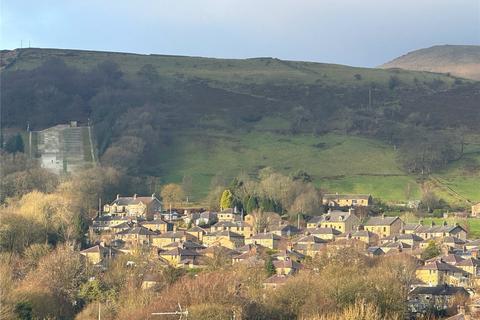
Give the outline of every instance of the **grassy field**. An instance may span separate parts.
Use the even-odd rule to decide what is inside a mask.
[[[229,180],[240,173],[255,175],[259,169],[269,166],[287,174],[302,169],[312,175],[315,184],[325,191],[344,193],[367,193],[388,202],[405,202],[409,200],[421,198],[421,188],[416,176],[407,175],[399,168],[396,159],[396,152],[391,147],[375,140],[351,136],[331,134],[319,136],[307,135],[285,135],[259,131],[243,132],[239,130],[231,131],[199,130],[191,129],[176,135],[171,143],[163,151],[158,160],[159,166],[152,169],[152,174],[159,174],[165,182],[181,182],[184,175],[192,177],[194,200],[199,200],[207,194],[211,179],[216,176]],[[433,185],[434,191],[442,198],[454,204],[469,207],[465,200],[480,201],[480,178],[477,173],[464,173],[461,166],[456,165],[436,176],[443,184]],[[281,126],[281,121],[264,120],[272,126]],[[454,190],[454,195],[446,186]]]
[[[411,187],[411,198],[419,198],[420,190],[413,177],[404,175],[397,165],[393,149],[374,140],[330,134],[321,136],[301,135],[291,136],[269,133],[262,133],[203,131],[190,130],[176,136],[170,145],[160,156],[159,165],[153,173],[159,173],[167,182],[180,182],[185,174],[192,177],[194,192],[198,198],[205,196],[211,179],[216,175],[229,179],[238,173],[254,174],[263,167],[270,166],[285,173],[290,173],[300,169],[305,170],[313,176],[315,183],[323,189],[333,192],[352,192],[371,193],[376,197],[391,201],[407,201],[405,190],[409,183]]]
[[[468,166],[474,163],[480,164],[480,137],[476,136],[472,136],[466,148],[464,157],[460,160],[451,165],[445,170],[433,176],[441,187],[442,188],[437,188],[437,193],[443,197],[461,204],[461,203],[466,201],[473,202],[480,202],[480,170],[467,170]]]

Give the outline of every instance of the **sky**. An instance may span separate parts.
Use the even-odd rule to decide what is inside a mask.
[[[448,44],[480,45],[480,0],[170,0],[0,0],[0,49],[10,49],[27,46],[46,48],[59,48],[198,56],[225,58],[274,57],[282,59],[324,62],[369,67],[377,66],[410,51],[435,45]]]

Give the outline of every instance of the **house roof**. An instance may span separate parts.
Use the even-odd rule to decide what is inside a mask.
[[[465,259],[458,255],[454,254],[449,254],[440,257],[436,257],[429,260],[427,260],[427,263],[440,260],[446,263],[453,265],[457,265],[457,264]]]
[[[461,245],[466,243],[465,241],[456,237],[448,236],[447,236],[443,238],[443,243],[448,243],[459,244]]]
[[[298,243],[326,243],[327,241],[318,237],[317,237],[314,235],[307,235],[300,238],[295,242]]]
[[[468,292],[462,287],[457,287],[442,285],[438,285],[440,286],[420,286],[413,289],[413,290],[409,293],[414,295],[418,294],[431,295],[452,295],[461,294],[468,295]]]
[[[199,218],[207,219],[216,218],[217,214],[216,212],[207,211],[203,211],[205,212],[200,213]]]
[[[467,246],[480,246],[480,239],[476,239],[476,240],[469,241],[467,242]]]
[[[181,238],[185,236],[186,234],[186,232],[184,231],[170,231],[160,234],[158,234],[154,237],[159,238]]]
[[[352,216],[355,216],[350,213],[336,210],[332,211],[331,212],[321,216],[321,221],[319,222],[343,222],[345,221]]]
[[[135,205],[140,203],[149,204],[154,201],[156,201],[161,202],[154,196],[136,196],[132,197],[119,197],[111,203],[114,204],[124,206],[131,205]]]
[[[316,224],[320,223],[323,219],[322,216],[314,216],[308,220],[307,223],[310,224]]]
[[[219,237],[223,236],[231,238],[244,238],[244,236],[240,234],[227,230],[224,230],[220,231],[208,233],[204,236],[212,236]]]
[[[284,225],[280,225],[272,226],[270,229],[270,231],[279,231],[286,232],[297,233],[301,230],[297,228],[298,227],[291,225],[288,224]]]
[[[144,225],[162,225],[169,224],[161,219],[153,219],[155,220],[144,221],[139,224]]]
[[[476,267],[480,266],[480,260],[479,260],[475,258],[469,257],[471,258],[464,259],[464,260],[457,263],[456,266],[471,267]]]
[[[240,252],[235,250],[219,245],[213,245],[199,251],[203,254],[214,253],[223,253],[230,256],[238,255],[239,253]]]
[[[267,239],[275,240],[279,240],[283,239],[279,236],[273,233],[259,233],[255,235],[250,238],[256,240]]]
[[[198,249],[202,249],[206,248],[204,245],[188,240],[183,242],[178,242],[178,241],[170,243],[164,246],[164,248],[177,247],[185,249],[191,249],[195,250]]]
[[[258,244],[250,243],[252,244],[247,244],[236,249],[237,251],[242,252],[247,252],[253,250],[251,249],[255,249],[257,251],[266,251],[268,248],[262,245]]]
[[[156,235],[158,234],[146,228],[141,226],[138,227],[135,227],[117,232],[116,234],[119,235],[127,235],[131,234],[140,235],[150,236],[151,235]]]
[[[198,226],[193,226],[193,227],[187,230],[187,232],[199,232],[206,233],[206,230]]]
[[[458,225],[450,226],[452,225],[437,225],[439,226],[433,225],[435,226],[422,226],[416,229],[415,232],[418,233],[450,233],[456,229],[466,231],[464,228]]]
[[[380,248],[395,248],[410,249],[411,247],[412,246],[408,244],[400,241],[389,241],[391,242],[387,242],[381,245],[380,244]]]
[[[357,199],[368,200],[371,196],[372,195],[364,194],[324,194],[323,197],[326,200],[345,199]]]
[[[300,269],[302,265],[299,263],[293,260],[289,259],[285,260],[274,260],[273,263],[274,267],[278,269],[279,268],[285,268]]]
[[[106,249],[103,246],[99,245],[95,245],[95,246],[85,249],[79,252],[82,253],[99,253],[102,251],[100,250]]]
[[[379,247],[369,247],[368,249],[367,247],[367,252],[373,255],[379,255],[384,254],[384,251]]]
[[[424,239],[415,234],[397,234],[396,235],[392,235],[382,238],[381,240],[397,241],[405,240],[410,240],[420,242],[424,240]]]
[[[319,251],[325,248],[327,244],[323,243],[297,243],[293,245],[294,250],[301,251]]]
[[[356,231],[351,233],[351,236],[354,237],[366,237],[370,238],[371,237],[375,237],[376,235],[375,233],[365,230],[358,230]]]
[[[263,283],[266,284],[284,284],[290,277],[291,276],[285,275],[280,275],[276,274],[266,279]]]
[[[111,229],[126,229],[131,228],[132,224],[131,224],[127,222],[123,222],[119,224],[114,226],[111,226]]]
[[[371,217],[365,224],[365,226],[389,226],[391,225],[398,220],[402,221],[401,220],[399,217],[387,217],[380,216],[376,217]]]
[[[342,232],[338,230],[333,228],[327,228],[319,227],[317,228],[311,229],[307,229],[307,232],[313,235],[319,234],[330,235],[340,235],[341,233]]]
[[[240,227],[250,227],[250,225],[249,224],[244,222],[245,221],[221,221],[211,226],[214,228],[223,227],[231,228]]]
[[[305,255],[302,254],[294,250],[280,250],[280,251],[272,256],[273,257],[287,257],[294,258],[300,260],[305,258]]]
[[[159,255],[182,256],[198,256],[201,254],[193,250],[180,248],[178,247],[177,247],[170,250],[163,252],[159,253]]]
[[[442,261],[432,261],[417,269],[422,270],[433,270],[450,272],[457,273],[465,274],[465,271],[450,264]]]
[[[421,224],[413,223],[407,223],[405,224],[404,225],[402,229],[405,230],[413,231],[423,226]]]

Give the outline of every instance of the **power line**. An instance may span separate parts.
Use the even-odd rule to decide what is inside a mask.
[[[178,304],[179,310],[180,311],[164,312],[159,312],[151,313],[151,315],[180,315],[180,316],[179,320],[186,319],[188,319],[188,309],[183,310],[180,304]],[[185,318],[182,317],[185,316]]]

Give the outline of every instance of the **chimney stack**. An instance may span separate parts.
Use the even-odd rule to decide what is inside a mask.
[[[121,195],[117,194],[116,199],[118,200],[120,196]]]
[[[133,199],[136,199],[137,198],[137,194],[134,194],[133,197]]]

